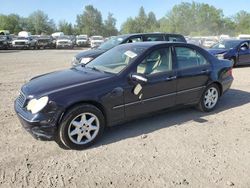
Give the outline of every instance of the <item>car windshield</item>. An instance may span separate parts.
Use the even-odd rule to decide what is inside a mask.
[[[95,59],[86,65],[87,68],[90,68],[99,71],[106,72],[114,74],[117,74],[138,58],[147,48],[142,46],[121,45],[111,49]]]
[[[122,42],[125,38],[126,37],[116,36],[118,37],[113,37],[102,44],[98,47],[98,49],[107,50],[108,50],[122,43]]]
[[[211,49],[230,49],[234,48],[238,45],[239,45],[241,41],[235,40],[233,41],[222,41],[214,45]]]
[[[94,36],[96,37],[92,37],[92,40],[103,40],[103,37],[99,36]]]

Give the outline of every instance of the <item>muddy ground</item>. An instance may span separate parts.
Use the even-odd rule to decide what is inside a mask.
[[[13,110],[13,102],[19,93],[20,87],[32,77],[41,74],[70,67],[70,61],[77,50],[45,50],[33,51],[29,50],[19,51],[0,51],[0,124],[1,128],[0,145],[0,187],[127,187],[231,187],[250,188],[250,66],[233,69],[235,80],[230,91],[223,96],[216,110],[210,113],[202,113],[193,108],[188,108],[166,112],[144,118],[119,126],[107,129],[101,141],[89,149],[82,151],[63,150],[54,142],[44,142],[33,139],[21,126]]]

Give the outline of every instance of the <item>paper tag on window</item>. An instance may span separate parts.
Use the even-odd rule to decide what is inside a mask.
[[[134,89],[134,91],[133,91],[135,95],[138,95],[142,89],[142,86],[139,84],[137,84]]]
[[[129,50],[124,53],[124,54],[129,57],[132,58],[136,57],[137,55],[137,54]]]

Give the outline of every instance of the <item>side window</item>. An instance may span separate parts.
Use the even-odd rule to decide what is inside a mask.
[[[138,65],[137,69],[137,73],[148,75],[149,75],[162,72],[171,71],[172,69],[172,61],[171,50],[168,48],[162,48],[164,49],[159,49],[152,52]]]
[[[173,42],[183,42],[184,41],[181,37],[177,36],[169,36],[168,39],[168,41]]]
[[[146,35],[145,37],[144,35],[144,40],[147,41],[164,41],[164,39],[163,35]]]
[[[199,66],[203,65],[208,64],[208,62],[204,57],[204,56],[200,54],[200,53],[193,49],[184,47],[176,47],[175,49],[177,58],[178,66],[181,69],[190,68]]]
[[[141,42],[142,42],[142,38],[138,36],[139,37],[133,37],[128,39],[127,43]]]

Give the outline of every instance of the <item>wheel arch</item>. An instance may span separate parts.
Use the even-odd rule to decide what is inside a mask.
[[[99,109],[102,113],[104,117],[105,123],[106,126],[107,124],[107,116],[104,106],[100,103],[96,101],[88,100],[84,101],[79,101],[72,104],[65,108],[64,112],[61,115],[57,124],[58,125],[60,124],[65,114],[72,109],[77,106],[86,104],[87,105],[92,105]]]
[[[218,86],[219,90],[219,96],[221,96],[223,92],[223,87],[221,83],[217,81],[213,81],[215,82],[211,82],[207,87],[208,87],[213,84],[216,84]]]

